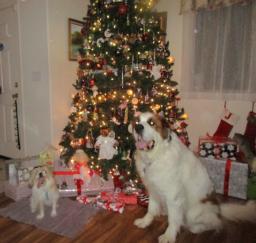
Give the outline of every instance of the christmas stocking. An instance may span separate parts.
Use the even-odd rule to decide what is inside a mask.
[[[236,114],[232,113],[226,108],[224,108],[224,110],[222,114],[221,115],[221,120],[216,131],[215,132],[213,136],[216,137],[227,137],[229,136],[231,131],[233,127],[237,122],[239,118]]]
[[[244,135],[248,140],[250,144],[252,149],[255,150],[256,128],[256,113],[252,111],[248,114],[247,120],[247,124],[245,130]]]

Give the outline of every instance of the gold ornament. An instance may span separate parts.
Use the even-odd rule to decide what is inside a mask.
[[[169,56],[168,58],[168,62],[169,64],[173,64],[175,62],[175,58],[173,56]]]
[[[132,100],[132,104],[135,105],[137,105],[139,103],[139,99],[137,98],[133,98]]]
[[[127,92],[128,95],[131,96],[133,95],[133,90],[132,89],[128,89]]]

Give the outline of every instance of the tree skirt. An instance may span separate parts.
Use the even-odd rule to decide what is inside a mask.
[[[38,228],[43,230],[52,232],[66,237],[73,238],[84,229],[90,218],[96,214],[100,209],[94,207],[89,205],[85,205],[77,202],[68,198],[60,198],[58,204],[57,212],[57,216],[53,218],[50,215],[51,211],[51,207],[45,206],[45,217],[40,220],[36,219],[36,214],[32,214],[30,210],[30,205],[29,198],[26,198],[19,201],[10,204],[5,208],[0,209],[0,215],[4,217],[8,217],[16,221],[28,224],[33,225]]]

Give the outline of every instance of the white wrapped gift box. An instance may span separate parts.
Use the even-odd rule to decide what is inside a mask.
[[[32,192],[31,188],[29,188],[28,184],[25,183],[21,184],[15,184],[17,185],[12,184],[8,181],[5,181],[4,184],[4,192],[6,196],[16,201],[17,201],[30,196]]]
[[[202,162],[206,167],[209,175],[214,185],[216,192],[227,196],[245,199],[247,198],[248,170],[248,164],[229,160],[223,160],[204,158],[200,158]]]

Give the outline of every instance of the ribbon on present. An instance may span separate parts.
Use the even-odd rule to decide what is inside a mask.
[[[77,170],[68,170],[66,171],[53,171],[53,175],[71,175],[69,176],[73,175],[76,175],[81,173]]]
[[[81,196],[82,186],[84,183],[85,182],[81,179],[74,179],[74,181],[77,187],[77,193],[78,197],[80,194]]]
[[[224,196],[228,196],[229,188],[229,182],[231,169],[232,165],[232,161],[229,159],[227,159],[225,168],[224,181],[224,186],[223,191]]]

